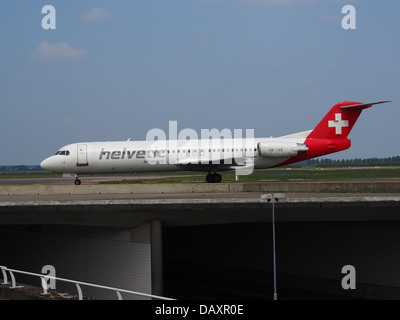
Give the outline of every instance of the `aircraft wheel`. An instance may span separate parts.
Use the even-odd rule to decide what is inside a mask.
[[[81,184],[81,180],[77,179],[76,179],[74,183],[76,184],[74,185],[80,185]]]
[[[206,176],[206,181],[209,183],[218,183],[222,181],[222,176],[219,174],[211,174],[211,173]]]
[[[222,181],[222,176],[219,174],[214,174],[214,182],[219,183]]]

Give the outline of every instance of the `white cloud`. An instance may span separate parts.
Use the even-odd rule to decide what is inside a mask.
[[[110,16],[110,15],[105,9],[101,8],[93,7],[90,12],[81,14],[82,19],[86,21],[94,21],[105,20],[109,18]]]
[[[204,36],[202,36],[199,40],[199,46],[203,48],[209,47],[212,46],[213,43],[210,41]]]
[[[76,50],[71,47],[68,43],[62,43],[50,44],[46,41],[40,42],[40,44],[36,52],[30,55],[30,59],[37,61],[58,61],[73,60],[77,60],[83,58],[87,51],[83,49]]]
[[[76,117],[70,116],[71,117],[66,117],[62,119],[63,123],[68,124],[72,124],[77,122],[77,121]]]
[[[307,85],[311,85],[315,83],[314,79],[310,77],[305,77],[301,79],[300,78],[300,83],[307,86]]]
[[[184,52],[184,56],[189,56],[193,54],[194,52],[194,51],[193,47],[189,47],[185,49]]]
[[[333,69],[338,69],[340,66],[340,64],[334,61],[330,60],[329,60],[325,62],[325,66],[328,68]]]
[[[206,36],[201,36],[194,44],[186,48],[185,47],[184,54],[185,56],[189,56],[194,54],[202,49],[206,49],[219,44],[220,42],[217,40],[210,40],[205,37]]]
[[[286,67],[287,66],[287,62],[283,59],[282,59],[275,61],[273,64],[274,67],[278,69],[281,69]]]

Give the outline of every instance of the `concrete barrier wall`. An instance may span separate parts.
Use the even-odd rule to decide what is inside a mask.
[[[206,193],[241,192],[336,192],[387,192],[391,193],[400,192],[400,182],[353,181],[347,182],[278,182],[218,183],[214,184],[206,183],[184,183],[162,184],[127,184],[105,185],[51,185],[29,186],[0,186],[0,195],[4,196],[11,195],[51,195],[58,194],[62,195],[91,194],[124,194],[179,193]]]

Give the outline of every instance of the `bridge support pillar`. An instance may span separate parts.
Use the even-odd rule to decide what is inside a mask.
[[[163,252],[162,229],[162,224],[160,220],[152,220],[150,224],[151,251],[151,261],[152,295],[163,295]]]

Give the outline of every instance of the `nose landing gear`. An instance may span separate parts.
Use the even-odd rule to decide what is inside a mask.
[[[74,185],[80,185],[81,183],[81,181],[77,176],[74,183],[76,184]]]

